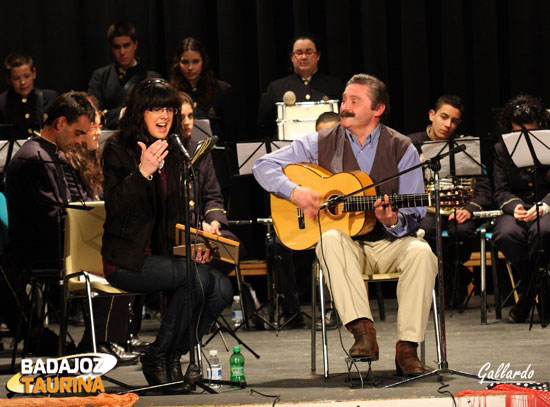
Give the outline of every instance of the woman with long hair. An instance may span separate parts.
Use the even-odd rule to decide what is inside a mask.
[[[193,281],[187,280],[186,259],[172,256],[172,250],[175,243],[175,224],[183,220],[184,203],[180,202],[179,174],[183,161],[177,151],[169,146],[166,140],[167,136],[180,130],[181,120],[179,113],[181,102],[176,90],[164,79],[148,79],[137,84],[130,94],[125,114],[120,121],[120,131],[108,141],[103,154],[103,172],[105,180],[105,199],[106,215],[102,251],[105,275],[110,284],[127,291],[146,293],[162,291],[169,294],[169,302],[156,338],[141,359],[143,372],[150,385],[184,380],[179,358],[193,346],[188,341],[191,323],[188,319],[186,292],[188,285],[191,290],[193,314],[199,322],[194,341],[198,341],[231,299],[232,289],[230,282],[224,275],[206,264],[212,259],[212,253],[198,249],[192,254],[197,266],[193,271]],[[185,384],[166,388],[166,392],[189,392],[189,386]]]
[[[95,111],[95,120],[88,131],[83,137],[82,144],[75,144],[69,147],[64,154],[67,161],[79,174],[81,187],[80,192],[75,190],[69,185],[73,199],[79,200],[83,198],[84,201],[91,200],[100,200],[103,196],[103,177],[100,159],[98,154],[99,144],[99,138],[101,134],[101,114],[98,109],[97,104],[92,98],[88,98]],[[79,194],[85,194],[85,197],[75,196],[75,193]]]
[[[217,136],[223,141],[232,139],[234,116],[231,112],[231,85],[226,82],[216,79],[210,64],[210,60],[201,41],[195,38],[190,37],[181,41],[176,52],[170,72],[170,82],[175,88],[188,94],[194,101],[195,119],[209,119],[213,134]]]

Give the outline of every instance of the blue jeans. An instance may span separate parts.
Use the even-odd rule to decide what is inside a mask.
[[[118,268],[106,278],[113,286],[127,291],[139,293],[168,292],[169,296],[169,302],[155,341],[147,351],[151,354],[157,354],[172,353],[183,354],[189,351],[189,325],[187,303],[187,295],[188,283],[185,258],[164,256],[146,256],[141,272]],[[199,318],[198,328],[195,334],[195,341],[200,340],[206,331],[232,299],[232,287],[228,278],[223,274],[207,265],[197,265],[196,269],[192,271],[192,303],[194,320]]]

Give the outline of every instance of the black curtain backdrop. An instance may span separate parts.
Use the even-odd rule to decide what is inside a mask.
[[[465,114],[461,132],[486,139],[484,157],[491,157],[489,134],[494,125],[492,109],[500,107],[511,97],[520,92],[530,93],[550,102],[549,54],[550,34],[550,2],[545,0],[394,0],[317,0],[258,0],[254,1],[222,0],[3,0],[0,4],[0,26],[2,30],[0,59],[17,50],[32,55],[38,70],[37,86],[62,92],[72,89],[85,91],[93,70],[112,61],[105,34],[109,24],[117,19],[130,21],[137,27],[139,39],[138,54],[143,62],[162,75],[167,75],[177,43],[187,36],[199,37],[205,44],[217,76],[233,85],[239,128],[236,133],[241,141],[256,139],[257,108],[260,95],[271,81],[289,73],[289,42],[296,34],[308,32],[316,33],[323,42],[320,69],[345,81],[355,73],[364,72],[379,76],[390,88],[391,113],[387,124],[405,134],[423,130],[428,123],[428,111],[438,96],[444,93],[459,94],[465,99]],[[230,217],[234,219],[252,219],[269,215],[261,202],[262,191],[249,176],[234,181],[232,188],[240,193]],[[246,246],[254,257],[262,257],[264,228],[258,228]],[[236,233],[248,234],[237,227]]]
[[[116,19],[128,20],[136,26],[139,37],[138,56],[151,68],[166,76],[178,41],[188,36],[195,36],[203,40],[211,58],[216,75],[232,84],[239,117],[239,139],[255,139],[257,105],[260,95],[270,81],[289,73],[288,47],[292,37],[301,32],[314,32],[322,39],[321,69],[346,81],[353,73],[364,72],[374,74],[386,82],[390,89],[391,113],[388,124],[404,133],[422,130],[427,125],[427,112],[437,97],[444,93],[455,93],[464,97],[466,109],[462,132],[483,137],[493,126],[491,110],[519,92],[530,92],[548,102],[550,95],[550,79],[545,74],[550,62],[546,47],[550,42],[550,2],[542,0],[520,1],[487,0],[467,1],[454,0],[436,1],[421,0],[375,1],[342,0],[338,1],[276,0],[241,1],[237,0],[70,0],[32,0],[24,1],[6,0],[0,6],[0,24],[3,33],[0,51],[1,58],[14,51],[29,53],[34,57],[38,71],[37,86],[62,91],[71,89],[84,90],[93,70],[111,61],[106,35],[107,26]]]

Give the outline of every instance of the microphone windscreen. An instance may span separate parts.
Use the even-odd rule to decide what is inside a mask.
[[[283,96],[283,102],[286,104],[284,105],[290,106],[294,105],[296,102],[296,96],[294,92],[290,90],[288,91],[286,91]]]

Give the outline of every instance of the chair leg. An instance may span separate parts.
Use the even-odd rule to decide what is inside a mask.
[[[494,296],[495,308],[495,315],[497,320],[502,320],[502,306],[500,292],[500,286],[498,278],[498,250],[496,250],[495,245],[491,243],[491,263],[493,283]]]
[[[92,341],[92,347],[93,353],[97,353],[97,345],[96,340],[95,329],[93,309],[91,291],[91,287],[88,273],[84,273],[85,278],[86,282],[86,290],[88,307],[89,317],[89,323]]]
[[[326,330],[325,311],[324,294],[323,290],[324,278],[323,271],[319,264],[319,297],[321,309],[322,340],[323,348],[324,378],[327,379],[329,378],[328,348]]]
[[[480,252],[481,286],[481,324],[487,324],[487,302],[486,279],[486,266],[487,262],[486,255],[486,227],[482,226],[480,233]]]

